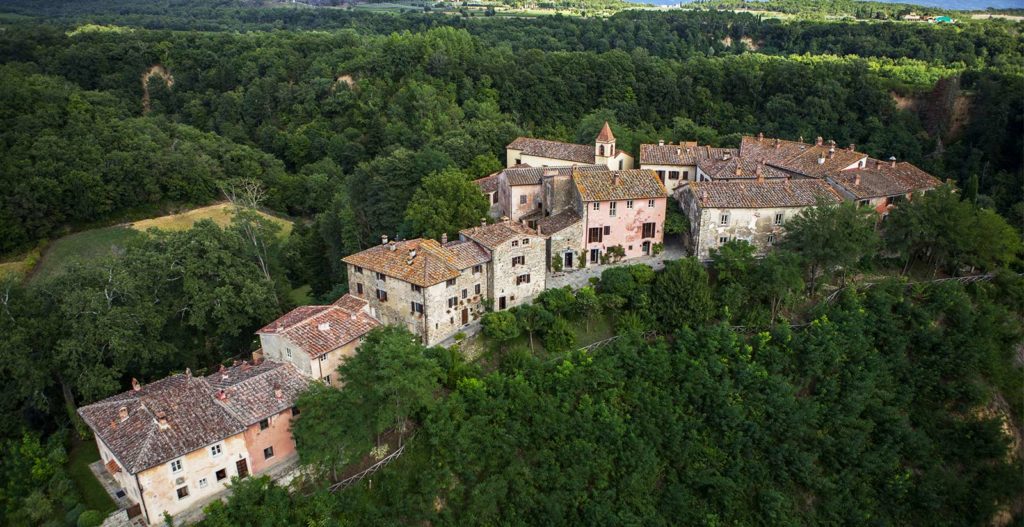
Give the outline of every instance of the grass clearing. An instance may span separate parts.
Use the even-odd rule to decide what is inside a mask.
[[[197,221],[204,219],[210,219],[223,228],[229,224],[232,218],[231,205],[224,202],[212,205],[198,208],[179,213],[138,221],[130,224],[131,228],[143,232],[151,228],[173,231],[190,229]],[[261,216],[281,226],[280,236],[286,237],[290,234],[293,222],[261,212]]]
[[[0,279],[10,275],[23,276],[28,271],[27,260],[19,260],[0,263]]]
[[[307,284],[291,290],[288,295],[290,300],[297,306],[310,305],[313,301],[311,294],[311,286]]]
[[[105,514],[112,512],[116,509],[116,505],[89,468],[89,464],[101,459],[95,441],[86,441],[76,440],[72,445],[68,459],[67,472],[78,491],[84,505],[89,509],[97,510]]]
[[[74,263],[99,259],[114,254],[118,247],[123,247],[130,239],[142,235],[137,231],[119,226],[114,226],[85,231],[66,236],[55,241],[48,247],[31,277],[32,281],[44,281],[58,275]]]

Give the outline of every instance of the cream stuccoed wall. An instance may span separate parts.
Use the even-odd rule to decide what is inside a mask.
[[[694,165],[671,165],[641,164],[639,168],[654,170],[658,173],[668,191],[670,196],[674,196],[679,188],[686,185],[689,181],[694,181],[697,176],[697,167]],[[670,178],[670,172],[678,172],[678,178],[674,180]]]
[[[265,358],[278,362],[285,362],[293,364],[298,371],[308,376],[314,377],[315,372],[308,354],[281,334],[260,334],[261,345]]]
[[[698,259],[705,261],[711,258],[710,251],[723,245],[721,239],[734,240],[745,240],[754,246],[758,255],[763,255],[782,239],[785,224],[807,207],[787,207],[783,208],[764,208],[756,209],[734,208],[730,209],[708,208],[699,209],[695,223],[691,214],[692,234],[695,242],[693,252]],[[775,225],[776,214],[782,214],[782,225]],[[722,214],[728,214],[728,223],[721,224]],[[769,236],[774,236],[774,242],[769,242]]]
[[[347,358],[355,355],[361,339],[356,339],[318,357],[309,359],[314,378],[323,381],[329,379],[331,386],[340,388],[341,384],[337,373],[337,369]]]
[[[135,476],[127,472],[124,465],[121,460],[117,459],[97,435],[95,439],[101,459],[105,464],[112,459],[117,463],[121,470],[112,475],[120,488],[125,490],[129,498],[136,503],[141,503],[142,496],[137,484]]]
[[[250,475],[253,473],[242,432],[224,440],[193,451],[179,458],[182,462],[182,471],[173,474],[170,464],[172,460],[140,472],[138,478],[145,500],[145,508],[148,513],[150,523],[162,523],[164,511],[173,516],[184,511],[202,507],[226,488],[232,477],[239,475],[236,463],[244,459]],[[181,500],[177,496],[177,488],[188,486],[189,495]],[[220,481],[216,480],[216,472],[222,469],[226,470],[226,478]],[[221,453],[216,456],[211,455],[212,445],[221,445]],[[202,479],[206,480],[205,487],[199,487]]]

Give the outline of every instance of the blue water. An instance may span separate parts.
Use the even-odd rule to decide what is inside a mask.
[[[937,7],[954,10],[983,10],[989,7],[996,8],[1024,8],[1024,0],[895,0],[899,3],[905,3],[926,6]],[[672,5],[682,3],[690,3],[694,0],[637,0],[643,3],[653,3],[659,5]]]

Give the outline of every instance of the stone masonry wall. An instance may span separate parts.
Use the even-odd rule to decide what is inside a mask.
[[[490,264],[492,276],[490,294],[494,300],[494,310],[500,309],[500,300],[503,296],[506,300],[505,309],[526,303],[545,289],[547,258],[546,240],[541,236],[525,235],[502,243],[493,250]],[[530,275],[530,283],[515,284],[517,277],[526,274]],[[513,259],[517,256],[525,256],[525,263],[513,266]],[[528,244],[523,244],[523,240],[529,240]]]

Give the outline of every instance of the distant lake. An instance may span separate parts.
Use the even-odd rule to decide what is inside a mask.
[[[898,3],[906,3],[925,6],[937,7],[954,10],[983,10],[989,7],[996,8],[1024,8],[1024,0],[912,0]],[[653,3],[659,5],[672,5],[682,3],[691,3],[693,0],[648,0],[640,3]]]

